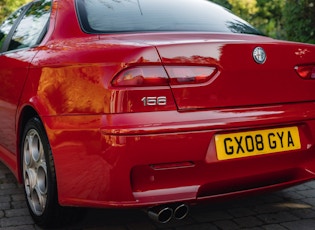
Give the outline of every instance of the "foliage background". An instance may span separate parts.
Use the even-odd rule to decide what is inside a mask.
[[[265,34],[274,38],[295,41],[311,43],[315,43],[315,0],[208,0],[220,4],[239,16],[249,22],[260,30]],[[0,22],[15,9],[25,3],[31,0],[0,0]]]
[[[315,0],[211,0],[229,9],[234,13],[246,20],[259,29],[265,34],[274,38],[281,39],[311,43],[315,43]]]
[[[0,0],[0,21],[2,22],[6,16],[7,17],[12,11],[16,10],[19,7],[28,2],[30,2],[30,0]]]

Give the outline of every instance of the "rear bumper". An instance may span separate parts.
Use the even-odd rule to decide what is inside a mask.
[[[248,193],[281,188],[313,179],[315,170],[315,149],[314,145],[315,125],[315,103],[310,103],[276,106],[210,111],[188,112],[182,113],[174,111],[86,116],[68,116],[44,117],[43,119],[50,141],[55,163],[57,177],[59,201],[61,205],[73,205],[97,207],[125,207],[148,206],[157,204],[181,201],[194,202],[201,200],[240,195]],[[299,127],[301,142],[301,149],[292,151],[223,161],[217,159],[214,141],[214,135],[223,132],[241,131],[292,126]]]

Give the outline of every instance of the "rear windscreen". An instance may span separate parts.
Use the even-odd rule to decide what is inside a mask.
[[[262,34],[243,20],[232,14],[224,8],[206,0],[77,0],[77,9],[82,29],[86,32],[91,33],[107,33],[130,32],[181,31],[219,32],[227,32],[253,34]]]

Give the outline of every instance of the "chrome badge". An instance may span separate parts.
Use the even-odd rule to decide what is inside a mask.
[[[266,60],[267,57],[265,52],[263,48],[259,47],[256,47],[253,52],[253,57],[256,63],[261,64],[263,64]]]

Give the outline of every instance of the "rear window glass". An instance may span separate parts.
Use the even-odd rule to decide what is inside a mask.
[[[79,18],[82,28],[85,32],[92,33],[107,33],[130,32],[143,32],[166,31],[193,31],[216,32],[227,32],[253,34],[262,34],[245,21],[234,15],[224,8],[206,0],[77,0],[77,6]]]

